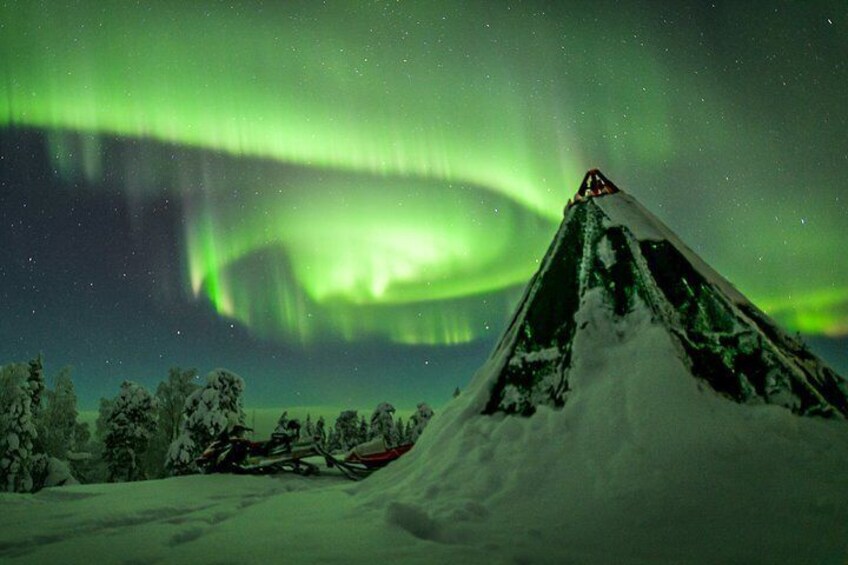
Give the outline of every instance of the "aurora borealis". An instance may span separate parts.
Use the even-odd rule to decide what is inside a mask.
[[[3,330],[3,359],[15,360],[40,350],[89,374],[88,394],[104,395],[123,378],[156,381],[170,364],[211,366],[242,363],[247,382],[285,380],[287,393],[266,392],[282,404],[295,389],[317,398],[329,388],[378,390],[408,374],[419,397],[468,380],[475,355],[491,346],[560,221],[562,207],[587,167],[598,166],[667,222],[687,243],[788,329],[839,341],[848,333],[848,204],[841,194],[848,157],[845,98],[848,13],[840,2],[776,3],[756,7],[690,2],[669,9],[649,2],[407,3],[128,3],[7,2],[0,5],[0,130],[5,163],[2,209],[4,252]],[[47,244],[24,237],[74,223],[67,218],[38,226],[14,221],[42,208],[61,216],[57,202],[97,210],[107,201],[125,220],[104,221],[100,240],[126,242],[111,255],[119,264],[104,264],[97,237],[56,235]],[[126,337],[112,347],[53,336],[56,318],[75,318],[80,308],[97,311],[82,333],[113,333],[123,319]],[[56,297],[30,314],[46,292],[84,281],[88,271],[104,273],[107,294],[86,305]],[[190,343],[162,348],[148,361],[127,349],[145,342],[166,343],[178,326],[176,314],[196,319]],[[80,261],[58,272],[42,262],[36,278],[30,260],[76,242]],[[404,365],[439,358],[440,378]],[[151,321],[138,331],[128,319],[149,308]],[[19,140],[44,149],[22,156]],[[135,356],[136,362],[115,367],[111,360]],[[137,274],[133,285],[120,282],[127,270]]]

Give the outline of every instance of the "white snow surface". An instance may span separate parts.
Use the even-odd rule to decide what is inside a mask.
[[[631,196],[623,191],[613,194],[591,199],[608,217],[613,225],[626,227],[638,239],[642,241],[648,240],[657,241],[666,240],[676,247],[700,274],[717,287],[729,298],[738,304],[747,304],[751,303],[732,284],[705,262],[694,252],[671,230],[660,220]]]
[[[412,452],[360,484],[346,483],[330,471],[318,477],[191,476],[129,484],[89,485],[50,489],[33,496],[13,494],[0,495],[0,561],[42,563],[113,562],[432,563],[845,563],[848,553],[848,422],[797,417],[781,407],[738,405],[700,386],[679,360],[670,336],[642,307],[618,323],[604,308],[597,290],[586,293],[577,324],[586,324],[574,342],[569,397],[560,411],[541,406],[531,418],[481,415],[493,378],[504,359],[494,359],[481,369],[470,386],[432,421]]]

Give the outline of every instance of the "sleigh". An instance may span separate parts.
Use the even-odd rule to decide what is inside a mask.
[[[239,425],[234,432],[224,434],[212,442],[195,461],[199,469],[205,473],[270,474],[290,472],[303,475],[319,474],[319,466],[306,459],[322,457],[328,468],[335,468],[351,480],[360,480],[402,456],[412,448],[412,444],[390,446],[380,437],[356,446],[340,459],[327,450],[317,441],[297,442],[285,434],[273,434],[269,441],[253,442],[240,436],[252,429]]]

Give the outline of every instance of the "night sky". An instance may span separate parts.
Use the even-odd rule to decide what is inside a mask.
[[[848,134],[848,8],[839,2],[284,2],[2,2],[0,18],[0,363],[23,360],[43,351],[49,373],[70,364],[83,407],[94,407],[99,396],[113,396],[124,378],[155,388],[171,366],[232,369],[246,378],[249,406],[344,404],[366,407],[384,399],[406,407],[423,400],[440,405],[486,358],[558,226],[564,206],[588,167],[597,167],[671,226],[694,250],[790,331],[798,331],[839,371],[848,373]]]

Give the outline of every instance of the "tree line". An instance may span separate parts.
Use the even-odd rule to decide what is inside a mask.
[[[133,381],[124,381],[116,397],[101,399],[94,434],[78,419],[77,400],[69,368],[64,368],[55,376],[52,389],[46,385],[42,357],[38,357],[26,363],[15,363],[0,367],[0,490],[12,492],[33,492],[45,487],[78,483],[138,481],[199,472],[194,461],[212,440],[246,422],[242,399],[245,383],[241,377],[225,369],[214,369],[201,384],[196,369],[172,368],[153,394]],[[331,426],[321,416],[314,422],[309,414],[303,424],[283,411],[274,433],[285,433],[295,441],[316,441],[330,451],[345,451],[361,443],[380,437],[390,446],[416,442],[434,413],[422,402],[407,422],[397,416],[391,403],[383,402],[376,407],[368,420],[355,410],[342,410]]]

